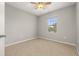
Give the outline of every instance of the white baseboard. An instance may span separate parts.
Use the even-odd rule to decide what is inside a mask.
[[[44,37],[38,37],[40,38],[53,41],[60,43],[67,44],[73,46],[77,47],[75,46],[77,45],[72,43],[60,41],[52,39],[51,39]]]
[[[36,37],[32,37],[34,38],[29,38],[25,40],[20,41],[11,43],[4,46],[7,47],[13,45],[20,43],[31,40],[38,38]],[[54,40],[44,37],[37,37],[40,38],[53,41],[61,43],[70,45],[75,46],[77,45],[72,43],[59,41],[58,40]]]
[[[36,37],[32,37],[34,38],[30,38],[23,40],[15,42],[5,45],[5,47],[7,47],[13,45],[20,43],[31,40],[36,39]]]

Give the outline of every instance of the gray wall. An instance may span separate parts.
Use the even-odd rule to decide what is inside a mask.
[[[78,55],[79,53],[79,3],[77,3],[77,43]]]
[[[4,12],[4,3],[0,2],[0,35],[4,35],[5,33],[5,26],[3,25],[5,25]]]
[[[4,28],[5,26],[4,27],[5,23],[4,15],[5,17],[4,12],[4,2],[0,2],[0,52],[0,56],[3,56],[5,52],[4,48],[5,42],[5,37],[1,37],[3,35],[5,35],[5,31],[4,30],[6,29]]]
[[[38,22],[39,25],[38,28],[39,26],[38,31],[39,33],[37,34],[41,37],[45,37],[50,39],[59,41],[66,42],[73,44],[76,44],[76,5],[75,5],[68,7],[54,11],[45,15],[40,16]],[[57,17],[58,18],[57,31],[56,33],[52,32],[48,32],[48,22],[47,22],[49,18],[54,18],[52,17]]]
[[[29,38],[33,38],[36,37],[37,33],[36,35],[36,21],[37,23],[36,19],[37,20],[36,16],[30,14],[26,12],[13,7],[7,4],[4,5],[6,5],[5,9],[5,13],[6,27],[6,44],[8,44],[19,41],[25,40]]]

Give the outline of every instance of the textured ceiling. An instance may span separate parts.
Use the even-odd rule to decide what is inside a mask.
[[[34,5],[29,2],[10,2],[6,3],[8,4],[15,7],[25,11],[33,14],[39,16],[47,13],[55,10],[69,6],[73,5],[74,4],[76,3],[74,2],[53,2],[44,9],[42,10],[38,10],[34,8]]]

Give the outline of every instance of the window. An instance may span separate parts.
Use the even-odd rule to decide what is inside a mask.
[[[52,32],[57,32],[57,18],[56,17],[48,19],[48,31],[50,32],[54,31]]]

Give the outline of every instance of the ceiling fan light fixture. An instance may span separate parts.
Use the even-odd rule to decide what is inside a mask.
[[[36,9],[43,9],[47,6],[45,4],[39,3],[41,4],[37,4],[35,5]]]
[[[47,5],[51,4],[51,2],[36,2],[38,3],[34,2],[30,2],[35,5],[35,9],[45,9]]]

